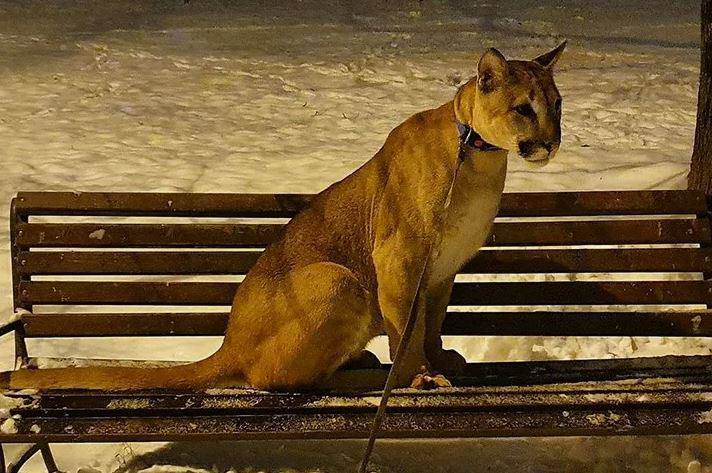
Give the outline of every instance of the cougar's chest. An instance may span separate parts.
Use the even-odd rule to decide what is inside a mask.
[[[430,272],[435,281],[440,281],[453,276],[484,244],[490,232],[494,218],[497,214],[506,176],[507,152],[503,151],[483,153],[479,152],[471,153],[461,165],[453,188],[450,205],[446,211],[443,229],[439,243],[435,248]]]

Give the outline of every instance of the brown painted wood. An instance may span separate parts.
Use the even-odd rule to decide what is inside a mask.
[[[186,395],[177,394],[173,397],[150,394],[126,395],[117,394],[108,396],[98,393],[93,396],[63,396],[50,393],[42,395],[38,405],[12,410],[24,418],[41,418],[65,416],[73,418],[127,416],[143,417],[188,415],[197,416],[219,416],[249,412],[259,415],[279,415],[315,412],[367,412],[372,410],[374,396],[357,394],[344,395],[317,393],[285,393],[280,396],[234,391],[223,394],[218,393]],[[554,394],[550,386],[542,388],[536,386],[530,387],[462,388],[423,394],[396,392],[389,404],[391,411],[409,412],[455,410],[468,411],[484,408],[517,409],[528,410],[534,408],[568,409],[575,405],[579,408],[594,407],[607,398],[621,404],[634,404],[651,407],[677,402],[702,403],[710,402],[712,391],[706,385],[678,389],[683,383],[662,383],[654,388],[635,388],[623,389],[616,383],[600,382],[597,391],[579,386],[578,390],[569,383],[557,385]]]
[[[223,335],[227,324],[228,313],[116,313],[110,314],[68,313],[66,314],[33,314],[23,316],[22,320],[28,337],[89,337],[122,336],[213,336]]]
[[[710,241],[710,225],[706,218],[701,219],[591,221],[585,222],[578,221],[554,222],[519,222],[495,223],[493,233],[488,242],[490,246],[555,245],[621,244],[705,243]]]
[[[534,250],[494,250],[482,251],[467,265],[462,269],[460,273],[556,273],[579,272],[703,272],[712,271],[712,248],[659,248],[655,249],[581,249],[559,250],[546,249]],[[262,250],[235,251],[166,252],[83,252],[79,251],[57,252],[22,252],[17,255],[17,270],[24,275],[198,275],[245,274],[262,254]]]
[[[187,398],[179,395],[172,399],[153,395],[135,396],[99,396],[78,398],[54,397],[50,403],[46,396],[42,395],[42,408],[18,408],[13,411],[23,417],[58,417],[60,410],[68,417],[150,416],[175,416],[179,415],[204,416],[223,415],[248,411],[261,415],[271,414],[276,415],[324,411],[327,407],[344,412],[368,412],[372,406],[373,396],[365,399],[360,396],[327,396],[311,395],[293,396],[287,401],[269,403],[269,396],[258,394],[198,395]],[[574,404],[580,406],[594,406],[605,396],[609,396],[619,402],[631,402],[641,398],[640,404],[652,406],[674,403],[683,397],[690,402],[708,402],[712,392],[683,392],[676,390],[637,390],[632,392],[604,391],[606,383],[600,383],[602,392],[592,394],[586,391],[562,390],[556,398],[549,392],[543,392],[532,389],[527,392],[499,390],[487,393],[448,392],[437,395],[421,396],[396,396],[388,403],[392,411],[418,411],[424,408],[434,411],[459,409],[466,410],[479,407],[520,408],[545,407],[567,409]],[[413,408],[417,401],[419,408]]]
[[[152,193],[38,192],[20,192],[17,196],[19,212],[33,215],[77,215],[132,216],[249,217],[290,217],[303,208],[314,196],[306,194],[238,194],[216,193]]]
[[[656,405],[683,400],[690,402],[709,402],[712,394],[709,377],[698,368],[699,380],[682,380],[669,378],[670,370],[658,368],[621,370],[621,366],[606,370],[615,377],[627,372],[628,379],[640,375],[641,383],[624,383],[613,379],[590,382],[586,375],[593,370],[578,373],[580,381],[530,384],[530,378],[538,372],[545,380],[551,375],[557,377],[562,372],[549,372],[546,362],[519,362],[528,366],[526,374],[515,384],[496,385],[480,384],[465,386],[458,383],[455,389],[429,391],[395,390],[390,407],[405,410],[491,407],[495,406],[523,408],[537,406],[594,405],[610,394],[619,402]],[[335,408],[344,411],[356,411],[373,407],[374,392],[290,392],[270,394],[247,389],[227,389],[207,392],[155,391],[124,393],[97,391],[74,391],[48,390],[36,397],[24,394],[10,394],[14,399],[26,400],[27,407],[16,408],[12,411],[24,417],[52,417],[62,413],[68,416],[83,417],[116,413],[150,415],[149,411],[170,413],[200,411],[206,414],[214,410],[220,413],[250,410],[256,413],[284,413]],[[467,365],[469,379],[476,380],[479,363]],[[582,362],[567,361],[569,372],[576,372],[575,365]],[[379,371],[388,369],[390,365],[383,365]],[[588,359],[589,364],[597,363]],[[507,363],[497,363],[506,367]]]
[[[679,312],[573,312],[534,311],[530,312],[451,312],[447,314],[442,331],[444,335],[531,336],[670,336],[674,337],[697,336],[712,336],[712,313],[691,311]]]
[[[220,252],[169,256],[150,253],[113,253],[37,255],[20,250],[32,247],[241,247],[266,245],[280,234],[281,225],[162,225],[24,224],[28,215],[84,215],[242,217],[289,217],[301,208],[312,196],[152,194],[120,194],[22,193],[16,201],[18,225],[11,232],[15,248],[12,272],[18,275],[17,303],[29,307],[34,304],[230,305],[237,283],[28,282],[29,274],[135,274],[233,274],[246,271],[260,253],[256,250],[235,256]],[[712,407],[708,357],[662,357],[648,360],[597,360],[582,362],[506,363],[471,364],[456,381],[469,385],[505,387],[459,396],[403,400],[387,415],[383,437],[420,437],[712,433],[712,424],[700,421]],[[153,398],[128,398],[148,401],[121,407],[121,395],[113,393],[105,397],[91,395],[82,399],[63,394],[23,411],[16,434],[0,434],[0,442],[314,438],[364,438],[376,407],[347,397],[336,402],[277,395],[257,395],[255,409],[232,396],[197,397],[198,405],[168,392],[155,406]],[[712,335],[712,316],[707,312],[590,312],[448,313],[444,334],[541,335]],[[579,282],[457,283],[452,303],[470,305],[712,303],[712,282],[699,281]],[[465,271],[480,272],[531,272],[626,271],[709,271],[710,250],[684,249],[648,250],[552,250],[483,252]],[[680,220],[647,220],[579,222],[512,222],[496,224],[492,244],[500,246],[639,243],[712,243],[707,218]],[[682,191],[508,194],[503,197],[501,216],[633,215],[706,214],[702,193]],[[225,326],[226,314],[83,314],[27,315],[22,321],[33,336],[133,334],[219,334]],[[609,390],[603,380],[649,378],[653,376],[676,378],[680,382],[624,383]],[[578,383],[572,390],[553,383]]]
[[[673,379],[705,379],[711,383],[709,369],[712,359],[710,355],[688,356],[669,356],[626,358],[569,360],[521,361],[469,363],[463,376],[470,379],[471,385],[519,386],[523,389],[531,385],[546,385],[565,382],[579,383],[620,380],[662,378]],[[595,390],[595,383],[588,387]],[[469,385],[466,380],[464,385]]]
[[[401,411],[394,409],[385,417],[379,438],[451,438],[610,435],[663,435],[712,433],[712,423],[700,422],[712,406],[710,402],[686,402],[678,397],[681,401],[652,406],[633,402],[621,402],[616,395],[609,395],[609,401],[582,407],[574,405],[534,406],[526,408],[479,407],[475,409],[425,410]],[[204,440],[329,439],[354,439],[367,437],[374,411],[341,412],[332,410],[324,412],[305,412],[275,415],[247,412],[224,414],[169,416],[141,416],[20,418],[15,422],[18,431],[14,434],[0,434],[0,441],[4,443],[27,443],[40,441],[63,442],[96,442]],[[39,434],[31,430],[32,424],[38,424]]]
[[[531,312],[448,312],[443,326],[442,335],[560,336],[712,336],[712,313],[696,311],[664,312],[556,312],[535,311]],[[102,314],[68,313],[64,314],[27,314],[22,319],[28,337],[92,337],[115,336],[218,336],[224,334],[228,313],[124,313]]]
[[[493,282],[459,283],[455,285],[451,301],[452,305],[548,305],[631,304],[704,304],[712,302],[712,281],[641,281],[637,282]],[[231,305],[238,283],[192,282],[87,282],[43,281],[39,282],[23,282],[20,286],[20,297],[22,302],[30,304],[119,304],[160,305]]]
[[[700,421],[712,407],[712,380],[709,374],[710,356],[624,359],[488,363],[468,364],[466,378],[454,377],[456,381],[473,382],[472,387],[426,392],[395,391],[384,436],[403,438],[544,435],[604,435],[694,433],[710,424]],[[375,405],[373,393],[272,393],[219,391],[208,393],[182,392],[113,393],[78,391],[49,391],[38,394],[10,394],[30,404],[10,412],[19,414],[16,434],[0,434],[0,442],[64,441],[173,440],[301,438],[361,438],[367,434]]]
[[[23,248],[34,247],[127,247],[251,247],[267,245],[280,236],[284,226],[279,224],[93,224],[82,223],[64,224],[30,223],[17,225],[17,245]],[[614,244],[707,243],[711,241],[709,220],[701,219],[593,221],[589,222],[516,222],[496,223],[489,242],[491,246]]]
[[[187,394],[175,393],[171,396],[159,393],[119,394],[107,395],[101,392],[90,395],[83,393],[64,395],[46,392],[31,406],[12,410],[23,418],[47,418],[64,416],[71,418],[101,417],[216,416],[245,413],[260,415],[285,415],[297,413],[338,412],[344,413],[367,412],[373,409],[374,394],[350,393],[346,395],[322,393],[283,393],[276,395],[231,389],[223,394],[215,392]],[[553,386],[518,386],[462,388],[420,393],[396,392],[389,404],[391,411],[408,412],[460,410],[464,412],[480,409],[494,408],[525,411],[538,408],[562,409],[595,407],[603,401],[612,401],[622,404],[656,407],[677,402],[708,404],[712,391],[706,384],[668,383],[661,381],[648,386],[622,388],[619,383],[599,381],[596,386],[574,386],[570,383],[563,383]]]
[[[37,304],[129,304],[152,305],[230,305],[239,284],[235,283],[193,283],[121,282],[27,282],[20,285],[20,297],[22,301]]]
[[[21,308],[27,310],[31,310],[31,306],[23,304],[20,300],[19,293],[19,285],[21,281],[30,279],[23,275],[18,257],[20,250],[16,236],[18,231],[17,227],[27,221],[21,215],[17,213],[17,198],[13,198],[10,205],[9,228],[11,237],[10,248],[10,256],[12,264],[11,274],[13,289],[13,308]]]
[[[486,391],[497,390],[506,390],[522,392],[562,391],[561,383],[576,383],[576,390],[589,392],[601,389],[616,389],[610,383],[626,381],[617,385],[618,391],[632,391],[647,392],[673,388],[679,391],[699,390],[703,384],[712,384],[712,378],[709,368],[712,363],[712,355],[686,356],[666,356],[651,357],[568,360],[483,362],[467,363],[463,372],[449,375],[457,387],[487,387]],[[44,397],[54,395],[64,398],[79,396],[101,396],[102,392],[73,392],[61,390],[43,392]],[[359,374],[378,380],[392,366],[385,362],[378,369],[360,370]],[[95,360],[99,366],[127,366],[126,360],[103,360]],[[197,393],[181,391],[162,390],[157,393],[150,390],[151,395],[167,396]],[[179,364],[175,362],[146,362],[147,366],[164,366]],[[121,393],[106,392],[105,396],[113,396]],[[72,360],[52,358],[58,362]],[[277,400],[289,399],[282,394]],[[29,396],[16,393],[12,396]],[[641,380],[634,383],[629,380]],[[609,383],[605,387],[601,382]],[[290,392],[290,396],[299,395]]]
[[[90,274],[139,275],[195,275],[246,274],[262,253],[261,249],[240,251],[160,252],[49,252],[22,252],[18,258],[21,273],[32,275],[86,275]]]
[[[197,194],[173,193],[87,193],[49,192],[19,192],[18,197],[18,210],[23,214],[47,215],[200,216],[240,217],[251,216],[289,217],[302,208],[314,196],[303,194]],[[609,215],[676,214],[694,214],[701,215],[707,210],[702,192],[675,190],[661,191],[611,191],[589,192],[515,193],[504,193],[500,209],[500,216]]]
[[[479,252],[474,259],[462,269],[460,273],[537,273],[614,272],[706,272],[712,265],[712,248],[677,248],[627,249],[548,249],[526,250],[487,250]]]
[[[553,216],[576,215],[643,215],[684,214],[705,215],[707,209],[704,195],[699,192],[665,190],[663,191],[617,191],[505,193],[502,199],[500,216]]]
[[[704,304],[712,301],[712,281],[641,281],[637,282],[499,282],[458,283],[454,287],[451,300],[451,305],[553,305],[638,304],[684,304],[697,303]]]
[[[30,224],[18,225],[17,242],[20,247],[129,247],[248,247],[263,246],[272,242],[281,234],[285,225],[277,224],[153,224]]]

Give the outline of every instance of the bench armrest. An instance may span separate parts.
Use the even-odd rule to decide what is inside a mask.
[[[20,330],[22,327],[22,321],[19,319],[15,319],[1,326],[0,327],[0,336],[3,336],[14,331]]]

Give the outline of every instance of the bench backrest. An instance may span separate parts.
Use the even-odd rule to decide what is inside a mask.
[[[22,192],[13,201],[11,212],[12,267],[15,306],[33,312],[23,317],[27,337],[182,335],[222,335],[230,303],[238,283],[265,247],[279,235],[285,221],[310,201],[308,195],[107,193]],[[712,301],[712,283],[703,279],[712,269],[710,224],[704,194],[688,191],[506,193],[488,247],[464,268],[453,292],[451,309],[443,329],[446,335],[712,335],[712,318],[705,310]]]

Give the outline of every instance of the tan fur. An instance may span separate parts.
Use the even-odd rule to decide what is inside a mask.
[[[530,142],[521,154],[528,160],[547,161],[558,149],[560,116],[554,107],[559,95],[550,72],[564,45],[532,61],[506,61],[497,50],[488,50],[479,61],[477,76],[459,88],[454,100],[437,108],[416,114],[395,128],[375,156],[355,172],[320,193],[307,208],[290,221],[282,237],[266,250],[237,290],[223,345],[215,355],[195,364],[158,370],[95,368],[38,370],[4,373],[4,385],[14,388],[68,388],[135,389],[154,387],[197,388],[237,381],[259,389],[288,389],[320,386],[339,376],[338,368],[361,353],[367,342],[385,329],[393,354],[408,318],[411,299],[418,289],[418,270],[428,256],[429,242],[435,241],[417,302],[419,317],[397,384],[406,385],[420,367],[462,363],[461,357],[442,350],[440,329],[456,273],[483,245],[498,209],[506,172],[508,150],[521,152],[521,142]],[[506,150],[493,152],[469,152],[458,173],[447,212],[442,212],[458,163],[458,136],[455,119],[469,124],[490,142]],[[537,115],[528,119],[512,108],[528,102]]]

